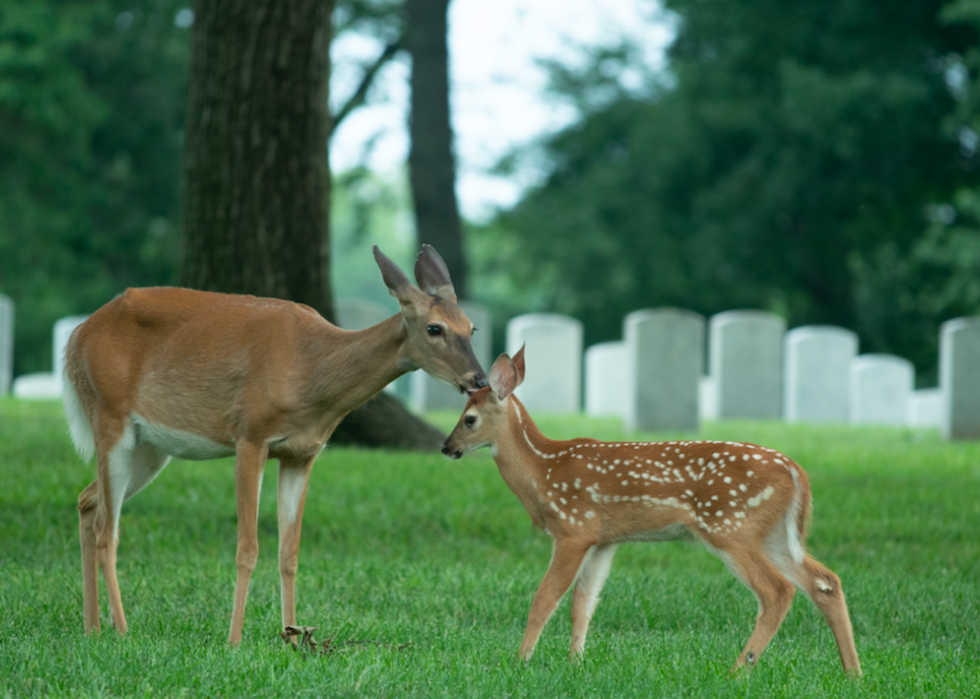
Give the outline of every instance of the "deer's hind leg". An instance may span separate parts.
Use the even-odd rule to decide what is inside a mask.
[[[79,530],[82,564],[83,594],[83,627],[86,634],[102,630],[99,615],[98,554],[96,543],[96,531],[101,529],[99,518],[100,497],[98,479],[83,490],[78,499],[79,523]]]
[[[608,576],[617,544],[599,545],[590,550],[578,574],[572,597],[571,609],[572,627],[572,639],[569,657],[573,658],[583,652],[590,621],[599,600],[599,595]]]
[[[745,665],[753,666],[766,648],[782,623],[792,603],[795,593],[795,587],[761,551],[755,548],[746,547],[722,552],[722,559],[733,573],[755,593],[758,601],[759,611],[752,634],[732,669],[734,673]]]
[[[106,582],[107,595],[114,626],[123,634],[127,629],[116,572],[116,553],[119,537],[119,521],[122,504],[142,489],[161,472],[169,460],[169,456],[148,442],[140,442],[132,426],[127,423],[115,444],[103,451],[109,440],[104,438],[98,449],[99,477],[80,494],[78,503],[83,582],[83,609],[84,629],[87,634],[100,630],[98,572],[100,565]]]
[[[796,576],[798,585],[820,610],[834,634],[844,671],[858,676],[862,674],[854,640],[852,626],[845,598],[839,577],[807,554]]]
[[[835,637],[844,671],[860,676],[861,672],[850,619],[842,587],[838,576],[806,553],[802,546],[801,537],[794,538],[788,535],[792,530],[793,522],[789,520],[787,528],[775,527],[767,539],[765,549],[766,556],[778,569],[819,608]]]
[[[136,449],[136,432],[129,419],[115,419],[100,415],[98,421],[100,428],[96,443],[98,466],[98,491],[100,496],[95,519],[95,544],[106,590],[109,608],[113,624],[119,633],[125,633],[127,628],[117,576],[116,561],[118,541],[119,519],[122,505],[128,493],[134,469],[134,453]]]

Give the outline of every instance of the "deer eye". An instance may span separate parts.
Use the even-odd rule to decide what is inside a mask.
[[[473,415],[468,415],[464,417],[464,424],[468,426],[473,426],[475,423],[477,418]]]
[[[427,326],[427,331],[430,336],[438,336],[442,334],[442,326],[435,324],[431,324]]]

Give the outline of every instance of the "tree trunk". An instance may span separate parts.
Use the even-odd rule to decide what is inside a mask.
[[[332,0],[195,0],[185,142],[184,230],[181,257],[181,285],[199,289],[281,298],[304,303],[333,320],[329,278],[329,174],[327,154],[329,119],[327,108]],[[334,434],[335,441],[398,448],[433,448],[443,435],[403,409],[396,400],[381,393],[349,416]]]
[[[180,283],[194,288],[284,298],[308,304],[328,317],[333,313],[327,276],[329,255],[327,224],[329,182],[327,161],[329,48],[332,0],[196,0],[192,45],[185,150],[185,221]]]
[[[459,298],[468,298],[467,280],[455,186],[455,164],[450,117],[447,34],[447,15],[449,0],[407,0],[406,45],[412,57],[410,130],[411,148],[409,157],[410,177],[419,242],[431,244],[444,259]]]

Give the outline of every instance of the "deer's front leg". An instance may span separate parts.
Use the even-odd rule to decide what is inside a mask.
[[[544,578],[533,600],[524,637],[519,652],[519,657],[526,662],[532,656],[537,642],[544,627],[556,608],[560,600],[575,580],[583,560],[591,547],[591,543],[556,539],[554,543],[552,560]]]
[[[266,445],[255,445],[241,440],[236,447],[235,477],[238,521],[238,535],[236,559],[237,576],[231,625],[228,641],[235,646],[241,641],[245,607],[250,579],[256,564],[258,553],[257,528],[257,512],[263,468],[268,453]]]
[[[295,580],[298,567],[298,558],[305,499],[309,477],[315,456],[304,460],[294,460],[280,459],[278,488],[279,556],[281,580],[282,612],[283,628],[296,625],[295,602]]]

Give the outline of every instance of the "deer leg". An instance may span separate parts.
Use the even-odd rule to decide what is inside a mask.
[[[255,445],[243,440],[238,442],[236,449],[235,479],[238,517],[238,535],[236,557],[237,574],[234,598],[232,618],[228,641],[231,645],[236,645],[241,641],[244,618],[244,612],[250,579],[258,558],[257,513],[264,463],[267,457],[267,447],[263,445]]]
[[[798,576],[801,588],[820,610],[830,627],[835,637],[844,671],[858,676],[862,674],[853,636],[853,631],[842,587],[838,576],[810,556],[806,556]]]
[[[99,494],[98,479],[83,490],[78,499],[80,545],[82,564],[83,596],[83,626],[85,634],[100,631],[98,572],[98,554],[96,543],[97,516],[99,504]]]
[[[544,627],[556,608],[561,598],[574,582],[584,558],[591,547],[590,543],[564,541],[555,539],[552,560],[532,603],[527,625],[519,653],[521,659],[527,661],[532,655],[537,642]]]
[[[112,623],[120,633],[126,633],[127,628],[117,575],[117,551],[119,536],[119,518],[133,468],[133,454],[135,446],[135,432],[131,424],[122,422],[120,437],[110,449],[98,449],[99,484],[101,499],[98,513],[102,515],[101,527],[96,527],[96,545],[106,589]],[[100,519],[97,514],[96,523]],[[109,421],[102,417],[103,422]]]
[[[283,628],[296,625],[295,600],[295,580],[298,567],[298,559],[304,506],[309,477],[315,457],[297,461],[280,459],[277,502],[279,526],[279,563],[281,579],[282,614]]]
[[[759,606],[759,611],[754,629],[745,647],[739,656],[732,672],[736,671],[747,663],[750,667],[755,664],[772,639],[788,612],[795,594],[795,588],[763,554],[759,549],[742,549],[737,551],[729,551],[721,557],[735,575],[755,593]]]
[[[582,653],[591,618],[599,600],[599,595],[608,575],[616,548],[614,543],[593,548],[582,565],[574,588],[571,606],[572,634],[570,659]]]

